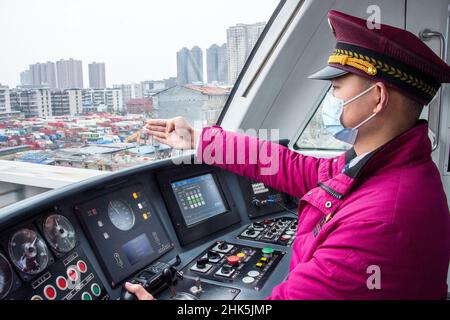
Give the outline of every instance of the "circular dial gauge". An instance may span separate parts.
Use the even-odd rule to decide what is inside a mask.
[[[124,231],[128,231],[134,226],[135,222],[135,216],[130,206],[124,202],[119,200],[112,200],[108,206],[108,215],[110,220],[114,226],[120,230]]]
[[[47,217],[44,222],[43,227],[44,235],[47,240],[52,248],[60,252],[64,253],[68,252],[74,248],[76,244],[76,238],[75,231],[72,225],[69,220],[65,216],[54,214]]]
[[[21,229],[14,234],[11,238],[8,245],[9,254],[12,261],[22,272],[32,275],[37,274],[44,270],[48,264],[49,258],[47,246],[40,236],[35,231],[28,229]]]
[[[4,298],[8,294],[11,289],[13,282],[13,272],[11,266],[4,255],[0,254],[0,300]]]

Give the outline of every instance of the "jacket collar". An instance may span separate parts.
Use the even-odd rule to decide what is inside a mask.
[[[384,170],[394,167],[401,167],[430,159],[432,150],[431,143],[428,137],[428,122],[425,120],[419,120],[417,125],[399,135],[375,150],[371,152],[362,159],[354,166],[344,171],[346,175],[357,180],[362,174],[366,175],[374,173],[375,171]],[[345,164],[349,163],[356,155],[353,148],[345,152]]]

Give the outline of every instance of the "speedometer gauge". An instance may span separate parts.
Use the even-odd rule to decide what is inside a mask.
[[[13,272],[11,266],[4,255],[0,253],[0,300],[6,297],[11,289],[13,282]]]
[[[56,214],[52,214],[46,218],[43,224],[43,229],[44,235],[46,239],[52,248],[59,252],[66,253],[73,249],[76,244],[76,237],[74,228],[70,222],[67,218],[61,215]]]
[[[120,200],[112,200],[108,206],[108,215],[111,222],[114,226],[120,230],[124,231],[128,231],[134,226],[135,222],[135,216],[130,206],[124,202]]]
[[[9,241],[8,246],[9,254],[12,261],[22,272],[32,275],[42,272],[47,266],[49,259],[48,250],[46,245],[42,238],[33,230],[24,228],[13,234]]]

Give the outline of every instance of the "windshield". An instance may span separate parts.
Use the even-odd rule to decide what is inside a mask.
[[[0,28],[5,31],[2,36],[2,58],[0,64],[0,160],[64,167],[105,171],[116,171],[133,166],[175,156],[175,152],[167,146],[159,144],[144,133],[138,132],[148,118],[169,118],[181,116],[197,127],[215,124],[239,74],[257,41],[278,4],[278,0],[215,1],[197,0],[187,2],[178,0],[150,1],[131,0],[125,1],[49,0],[5,0],[0,2]]]
[[[294,146],[296,150],[312,150],[335,151],[340,151],[347,150],[352,146],[336,139],[328,132],[324,126],[322,118],[322,114],[323,98],[318,105],[314,109],[314,114],[310,118],[307,124],[304,129],[301,133]],[[333,89],[331,87],[326,91],[330,91]]]

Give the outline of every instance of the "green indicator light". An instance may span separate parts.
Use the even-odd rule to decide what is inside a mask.
[[[82,300],[88,301],[86,300],[92,300],[92,298],[90,294],[86,292],[82,294]]]

